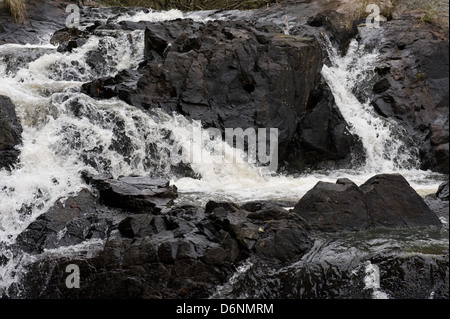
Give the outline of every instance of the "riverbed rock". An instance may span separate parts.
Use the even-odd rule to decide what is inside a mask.
[[[70,28],[66,27],[55,32],[50,39],[50,43],[58,47],[57,52],[72,52],[73,49],[78,48],[84,45],[87,41],[87,37],[90,33],[86,31],[83,31],[77,28]]]
[[[28,43],[33,44],[37,44],[41,42],[42,35],[51,33],[64,27],[67,18],[66,7],[74,2],[62,0],[36,0],[34,1],[28,1],[26,4],[27,11],[25,21],[15,23],[9,12],[6,8],[0,8],[0,20],[2,21],[0,31],[0,45],[6,43],[13,43],[24,44]]]
[[[287,148],[295,133],[299,120],[304,116],[310,94],[320,79],[321,59],[321,49],[314,37],[304,38],[283,35],[277,25],[260,26],[254,27],[244,21],[213,21],[203,24],[187,20],[152,24],[146,27],[145,54],[148,65],[139,71],[143,74],[134,88],[125,88],[108,79],[94,81],[83,86],[83,91],[94,97],[105,97],[98,95],[105,91],[109,92],[108,96],[117,96],[136,106],[146,109],[161,108],[170,113],[175,111],[196,120],[201,120],[204,127],[228,128],[279,128],[279,157],[283,159],[286,155]]]
[[[40,216],[27,227],[17,238],[17,245],[24,251],[28,253],[35,254],[41,253],[45,250],[71,246],[79,244],[87,240],[94,239],[105,239],[109,235],[116,212],[102,205],[98,204],[98,198],[86,189],[84,189],[76,196],[70,197],[66,200],[62,199],[56,203],[47,212]]]
[[[313,93],[309,103],[313,105],[306,113],[302,120],[298,124],[297,130],[288,149],[287,161],[290,169],[305,167],[316,169],[330,169],[342,167],[353,167],[364,163],[364,156],[365,152],[361,140],[356,136],[349,132],[348,126],[339,109],[336,105],[334,97],[328,85],[325,83]]]
[[[394,251],[388,252],[370,252],[370,258],[362,258],[354,255],[355,247],[350,247],[346,250],[339,252],[325,246],[319,248],[316,257],[275,271],[271,266],[263,263],[255,263],[234,282],[225,294],[220,295],[221,298],[239,298],[244,291],[249,298],[260,299],[311,299],[315,300],[356,299],[360,300],[365,299],[371,300],[376,299],[449,299],[449,269],[448,254],[425,254],[403,253]],[[368,277],[368,266],[373,275],[374,269],[379,270],[379,287],[372,283],[373,278]],[[270,287],[270,289],[261,289],[261,287]]]
[[[62,203],[58,203],[34,222],[19,236],[16,248],[24,249],[33,256],[33,261],[25,265],[26,271],[19,282],[10,287],[9,297],[17,290],[22,298],[152,298],[180,298],[197,299],[224,294],[216,289],[226,284],[238,266],[249,267],[249,271],[243,272],[238,283],[233,283],[227,294],[243,291],[253,296],[293,298],[299,297],[318,298],[371,298],[372,291],[364,288],[364,264],[369,256],[355,254],[355,250],[331,260],[327,250],[333,251],[333,241],[340,241],[339,236],[314,241],[310,230],[338,231],[368,228],[397,225],[401,227],[423,225],[413,214],[418,211],[403,201],[408,194],[414,199],[417,194],[410,194],[407,182],[399,175],[376,175],[360,187],[347,179],[339,179],[336,184],[320,183],[306,195],[292,211],[286,210],[284,202],[255,201],[241,206],[234,203],[210,201],[204,208],[191,206],[172,207],[157,214],[130,213],[118,208],[108,208],[93,194],[86,190]],[[413,295],[425,299],[432,291],[435,298],[445,298],[445,285],[448,280],[448,260],[439,255],[404,256],[393,250],[376,250],[369,260],[380,266],[383,288],[390,297]],[[82,278],[81,288],[69,289],[66,285],[67,265],[78,265]],[[326,223],[312,214],[299,214],[299,206],[317,208],[320,201],[322,210],[330,220]],[[397,216],[392,217],[385,213],[403,205],[402,209],[413,210],[400,222]],[[391,192],[400,199],[393,204],[381,203],[377,196],[387,196],[384,192]],[[103,242],[86,252],[74,246],[88,246],[94,238]],[[406,289],[385,283],[394,277],[411,288]],[[358,233],[362,241],[372,239],[370,229]],[[374,209],[378,209],[385,219],[376,225]],[[280,288],[267,290],[255,285],[255,278],[259,278],[256,282]],[[431,282],[426,280],[421,271],[429,265]],[[348,231],[340,234],[344,243],[349,244]],[[134,179],[132,183],[148,185],[148,181]],[[409,285],[418,277],[421,285]],[[398,271],[408,264],[406,274]],[[428,216],[428,212],[422,211],[416,215]],[[386,234],[392,237],[388,227],[384,227]],[[411,201],[420,208],[423,203]],[[333,217],[331,210],[341,217]],[[296,289],[298,281],[303,289]],[[405,228],[394,231],[411,231]],[[356,209],[350,208],[352,201]],[[309,254],[306,260],[301,257]]]
[[[320,182],[301,199],[294,208],[295,212],[309,223],[312,229],[329,232],[335,232],[344,230],[355,231],[372,228],[381,227],[395,228],[400,227],[433,226],[439,227],[443,225],[438,217],[400,174],[380,174],[371,178],[359,187],[348,179],[339,179],[336,184]]]
[[[319,27],[324,27],[329,34],[330,40],[337,43],[337,45],[342,54],[345,54],[348,46],[352,38],[356,36],[358,32],[357,27],[357,23],[352,15],[341,13],[334,10],[325,10],[312,17],[308,18],[308,24],[312,26]]]
[[[371,219],[367,210],[363,191],[354,183],[347,179],[339,179],[335,184],[323,182],[317,183],[314,188],[306,193],[295,206],[294,211],[311,225],[312,229],[329,232],[333,231],[350,230],[354,231],[369,228],[371,224]]]
[[[16,115],[15,107],[10,98],[0,95],[0,168],[9,168],[16,163],[20,152],[15,148],[22,142],[21,133],[22,135],[22,127],[20,122]]]
[[[437,226],[441,226],[441,223],[436,215],[429,208],[424,201],[421,196],[416,193],[403,176],[399,174],[382,174],[372,177],[359,187],[364,193],[366,205],[374,227],[404,227],[425,226],[430,225]]]
[[[257,258],[273,264],[284,264],[301,258],[313,245],[306,222],[294,213],[282,209],[268,208],[251,212],[245,211],[238,205],[226,202],[209,202],[206,209],[190,206],[174,207],[159,215],[127,213],[120,209],[108,213],[103,211],[104,205],[91,193],[85,191],[67,200],[64,205],[59,203],[32,223],[19,237],[16,245],[34,256],[36,261],[28,265],[19,290],[27,298],[205,298],[213,294],[219,285],[225,282],[241,262],[247,258]],[[87,243],[94,238],[103,239],[105,243],[85,257],[78,249],[76,254],[66,254],[64,249],[75,249],[69,244]],[[65,267],[70,264],[79,266],[83,282],[79,289],[67,289]],[[93,236],[88,235],[95,224],[90,221],[95,211],[98,219],[104,219],[104,227]]]
[[[169,180],[159,179],[155,179],[147,177],[121,177],[117,179],[113,179],[103,175],[85,176],[91,185],[95,186],[99,192],[100,201],[109,206],[114,207],[121,208],[126,211],[134,213],[159,213],[164,208],[172,205],[174,200],[177,196],[177,188],[173,185],[169,185]]]

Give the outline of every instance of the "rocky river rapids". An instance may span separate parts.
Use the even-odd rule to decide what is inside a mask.
[[[27,22],[17,26],[0,6],[0,204],[0,299],[58,298],[237,299],[449,299],[448,168],[449,160],[448,100],[448,34],[438,26],[418,20],[412,13],[381,21],[378,28],[341,10],[342,1],[289,1],[258,10],[156,11],[146,8],[113,8],[80,7],[80,26],[67,28],[67,2],[38,0],[30,6]],[[224,138],[228,129],[254,130],[263,153],[251,162],[251,136],[247,136],[245,147]],[[76,269],[78,277],[68,283],[69,269]]]

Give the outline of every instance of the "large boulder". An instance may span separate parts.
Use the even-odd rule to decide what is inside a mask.
[[[301,199],[294,208],[295,212],[309,223],[312,229],[329,232],[335,232],[344,230],[355,231],[378,227],[404,227],[427,226],[441,226],[442,224],[438,217],[400,174],[380,174],[371,178],[359,187],[348,179],[339,179],[336,184],[320,182]]]
[[[312,229],[329,232],[343,230],[360,230],[368,228],[371,224],[371,219],[367,211],[364,194],[355,183],[347,179],[339,179],[335,184],[323,182],[317,183],[314,188],[306,193],[294,207],[294,211],[312,225]]]
[[[0,95],[0,168],[10,168],[17,160],[19,152],[16,148],[22,141],[21,136],[22,131],[22,127],[20,122],[16,115],[15,107],[10,98]]]
[[[364,154],[365,154],[361,140],[356,136],[350,133],[347,124],[335,102],[334,96],[326,83],[313,93],[310,102],[311,107],[307,110],[305,115],[299,123],[296,132],[288,149],[288,153],[287,160],[290,168],[294,168],[309,167],[317,169],[328,169],[336,167],[351,167],[364,162]]]

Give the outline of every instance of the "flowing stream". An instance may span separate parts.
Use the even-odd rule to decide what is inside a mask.
[[[79,92],[82,84],[103,76],[113,76],[123,69],[136,68],[143,59],[144,39],[143,31],[111,32],[107,36],[90,36],[87,43],[69,53],[60,53],[51,44],[29,45],[8,44],[0,46],[0,95],[11,97],[23,127],[19,162],[12,171],[0,170],[0,255],[11,256],[7,248],[30,223],[47,210],[58,200],[75,194],[84,188],[89,188],[81,178],[81,172],[107,173],[115,177],[131,175],[145,176],[154,175],[171,177],[180,194],[178,202],[203,205],[210,199],[243,202],[251,200],[266,199],[297,201],[319,181],[335,182],[339,177],[348,177],[359,185],[375,174],[394,172],[402,174],[420,195],[435,193],[443,178],[440,174],[418,170],[415,165],[414,150],[407,150],[401,140],[393,132],[394,123],[390,123],[374,114],[368,102],[361,104],[352,92],[358,82],[369,76],[377,57],[376,52],[365,52],[356,40],[352,42],[347,54],[342,57],[330,46],[329,51],[331,65],[323,67],[322,73],[331,88],[337,104],[350,127],[350,131],[360,137],[366,153],[366,165],[357,169],[318,171],[297,176],[266,174],[258,167],[247,163],[218,165],[221,159],[205,150],[214,148],[213,141],[194,145],[190,152],[202,153],[210,157],[209,164],[192,164],[192,169],[200,178],[172,176],[169,155],[174,146],[184,149],[189,148],[193,133],[201,124],[176,114],[167,114],[161,111],[145,112],[116,99],[97,101]],[[221,18],[207,12],[186,14],[174,10],[150,15],[142,13],[132,16],[122,16],[118,20],[145,20],[161,21],[188,17],[201,20]],[[0,268],[0,293],[16,280],[17,264],[32,257],[26,255],[9,259],[9,263]],[[94,51],[102,52],[105,63],[101,68],[87,64],[87,56]],[[368,286],[381,296],[385,296],[368,278]],[[225,154],[229,156],[234,150],[222,141]],[[252,267],[246,263],[239,271],[247,271]],[[374,270],[368,264],[366,271],[373,275]],[[241,16],[246,14],[232,11],[231,15]],[[230,287],[224,286],[221,291],[233,291]],[[448,247],[448,239],[438,245]],[[319,258],[324,252],[317,248]]]

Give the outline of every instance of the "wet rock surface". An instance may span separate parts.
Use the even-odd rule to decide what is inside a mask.
[[[411,144],[418,148],[421,162],[421,168],[448,174],[449,160],[449,133],[448,129],[449,99],[448,87],[449,83],[449,53],[448,36],[438,27],[425,23],[420,23],[412,16],[405,15],[382,24],[382,37],[378,38],[380,50],[380,63],[377,69],[378,75],[372,90],[375,94],[372,103],[375,109],[380,115],[389,119],[394,119],[405,128],[410,139],[415,142]]]
[[[0,35],[0,45],[6,43],[13,43],[24,44],[28,43],[32,44],[36,44],[41,42],[42,35],[46,34],[50,34],[65,26],[66,18],[68,14],[65,12],[67,6],[74,2],[59,0],[37,0],[33,1],[28,1],[26,5],[27,9],[27,19],[23,22],[14,23],[6,7],[0,9],[0,18],[1,22]]]
[[[25,252],[36,254],[42,253],[46,249],[53,249],[61,247],[66,247],[79,244],[90,239],[105,239],[110,233],[114,216],[114,211],[107,207],[97,204],[97,197],[87,190],[83,190],[77,196],[68,198],[57,203],[47,212],[39,217],[29,225],[27,229],[18,236],[17,243]]]
[[[446,225],[448,228],[449,218],[449,183],[448,181],[441,184],[436,194],[427,195],[425,198],[425,201],[430,208]]]
[[[312,26],[319,27],[323,27],[327,30],[330,35],[330,39],[336,42],[339,49],[344,55],[347,48],[352,38],[356,36],[358,32],[357,27],[357,23],[351,16],[332,10],[325,10],[312,17],[308,18],[308,24]]]
[[[243,295],[258,299],[274,298],[279,299],[410,299],[448,299],[449,276],[448,267],[448,255],[437,256],[421,254],[414,255],[397,252],[375,253],[370,257],[360,258],[348,252],[340,255],[341,258],[331,261],[326,257],[326,253],[337,253],[331,249],[324,248],[322,256],[314,259],[308,259],[284,268],[275,269],[268,265],[260,264],[256,261],[248,266],[248,270],[240,274],[234,285],[226,286],[228,298],[242,298]],[[380,285],[372,287],[366,284],[375,278],[367,277],[374,274],[379,280]],[[347,247],[350,251],[355,248]]]
[[[213,127],[221,129],[224,133],[225,128],[279,128],[279,157],[284,158],[299,121],[304,115],[310,94],[320,77],[319,72],[321,68],[321,49],[312,36],[308,41],[292,36],[284,36],[275,25],[259,26],[253,27],[242,21],[230,22],[216,21],[203,24],[187,20],[148,25],[146,29],[145,55],[147,59],[147,65],[139,70],[141,74],[135,87],[125,87],[112,79],[100,80],[83,86],[84,91],[92,96],[101,98],[117,96],[131,104],[146,109],[161,108],[170,113],[175,111],[195,120],[201,120],[204,127]]]
[[[271,298],[374,298],[379,295],[391,298],[448,298],[448,245],[439,244],[448,228],[448,182],[424,201],[400,175],[376,175],[360,186],[343,177],[334,184],[320,182],[297,202],[258,201],[241,204],[211,201],[204,207],[176,205],[177,188],[164,179],[131,176],[115,178],[108,176],[83,174],[91,188],[57,202],[45,213],[35,219],[18,237],[12,248],[12,252],[23,251],[29,260],[21,277],[2,298],[206,298],[211,296]],[[89,25],[83,33],[62,28],[66,14],[61,5],[48,11],[48,20],[43,15],[47,7],[32,7],[31,19],[14,34],[10,20],[1,25],[0,42],[26,43],[38,41],[33,32],[56,32],[52,40],[62,54],[82,46],[89,35],[110,31],[145,30],[145,61],[135,70],[125,69],[112,78],[100,78],[83,86],[83,92],[100,99],[116,97],[147,111],[157,108],[178,112],[190,118],[202,120],[206,127],[239,127],[243,128],[276,127],[280,129],[280,159],[300,171],[308,166],[323,167],[342,161],[347,163],[362,152],[361,142],[347,131],[347,126],[320,74],[324,56],[318,36],[325,29],[343,52],[355,31],[354,22],[311,1],[287,2],[274,9],[256,11],[252,23],[239,19],[201,23],[190,20],[180,20],[162,23],[115,21],[118,16],[138,9],[115,8],[82,10],[82,16]],[[448,159],[448,42],[431,26],[417,27],[409,17],[403,17],[385,23],[381,63],[373,87],[375,108],[380,115],[400,121],[420,148],[423,167],[448,173],[444,167]],[[13,115],[10,101],[0,96],[0,167],[11,165],[17,156],[16,146],[20,141],[20,129]],[[80,267],[82,282],[80,289],[67,289],[67,264]],[[382,285],[378,288],[367,287],[368,268],[377,264]],[[407,246],[410,240],[435,239],[437,244],[426,249]],[[94,69],[101,65],[103,54],[91,50],[86,62]],[[0,255],[0,266],[7,265],[12,256]],[[78,248],[96,242],[96,248],[84,252]],[[38,29],[28,27],[41,19],[47,21]],[[120,150],[124,141],[116,141],[114,147]],[[261,22],[272,17],[277,23]]]
[[[160,212],[163,207],[170,207],[173,203],[173,199],[177,198],[177,190],[176,186],[170,186],[169,181],[161,179],[155,179],[144,177],[123,177],[116,179],[96,175],[86,177],[89,183],[95,187],[99,192],[100,201],[109,206],[121,208],[134,213],[138,212],[151,214]]]
[[[29,266],[21,287],[16,287],[27,298],[206,298],[235,271],[235,267],[243,260],[251,256],[275,264],[283,264],[300,258],[312,245],[307,223],[294,214],[273,203],[261,203],[250,212],[235,204],[226,202],[209,202],[204,209],[192,206],[172,207],[158,212],[136,213],[134,202],[128,202],[130,207],[107,211],[101,200],[86,190],[77,195],[57,204],[31,224],[17,239],[18,247],[40,258]],[[44,250],[73,245],[92,239],[104,239],[104,246],[91,258],[60,257],[40,255]],[[65,268],[69,264],[77,264],[84,279],[81,289],[72,290],[65,288]],[[168,185],[160,180],[124,178],[143,185]]]
[[[10,98],[0,95],[0,169],[5,168],[9,168],[16,163],[20,152],[15,147],[20,145],[22,140],[21,136],[22,130],[21,124],[16,115],[15,107]]]
[[[101,199],[101,183],[112,185],[114,180],[98,176],[90,180],[100,191],[92,193],[86,190],[57,204],[31,224],[18,238],[16,246],[34,256],[35,261],[26,266],[26,272],[19,284],[11,287],[9,297],[18,291],[23,298],[203,298],[244,293],[248,296],[268,298],[372,298],[375,291],[364,286],[367,265],[371,263],[378,265],[383,282],[389,283],[395,278],[397,285],[384,284],[382,292],[390,297],[403,298],[410,296],[425,298],[433,292],[433,298],[447,298],[445,288],[448,283],[448,258],[439,253],[434,256],[403,255],[397,249],[377,251],[377,241],[392,236],[405,237],[409,226],[422,226],[426,236],[438,236],[439,230],[427,227],[438,224],[426,205],[419,201],[414,202],[419,209],[414,210],[404,202],[404,196],[414,196],[400,175],[377,175],[359,187],[347,179],[341,179],[335,184],[320,183],[300,200],[294,210],[288,211],[286,206],[294,203],[270,201],[255,201],[240,205],[229,202],[208,202],[204,208],[192,206],[171,206],[160,210],[136,211],[134,201],[122,202],[122,208],[112,208]],[[86,243],[93,240],[101,240],[102,244],[89,254],[63,255],[64,247]],[[66,267],[72,263],[78,266],[84,282],[77,290],[66,287]],[[167,181],[148,178],[122,177],[121,181],[146,189],[157,185],[167,190]],[[388,206],[373,201],[373,194],[383,190],[393,192],[389,185],[399,190],[391,195],[399,198]],[[303,204],[313,199],[317,205],[332,207],[335,215],[325,209],[316,217],[308,212],[308,205]],[[359,229],[354,238],[356,247],[343,253],[340,247],[349,245],[349,234],[341,231]],[[365,214],[347,209],[351,201],[362,210],[366,210]],[[355,253],[360,245],[376,253]],[[342,256],[328,261],[330,251]],[[396,233],[389,233],[386,226],[397,227]],[[332,231],[329,238],[319,231]],[[325,224],[320,218],[328,213]],[[241,278],[230,282],[231,275]],[[414,216],[422,208],[419,220]],[[377,226],[385,226],[380,234]],[[128,195],[139,199],[141,194]],[[376,213],[383,214],[378,222]],[[60,253],[52,253],[56,248]]]
[[[395,227],[442,226],[438,216],[429,208],[425,202],[410,186],[403,176],[396,174],[381,174],[373,177],[360,186],[347,179],[339,179],[336,184],[320,182],[299,201],[293,211],[310,223],[312,228],[320,231],[333,232],[347,230],[356,231],[376,227]]]
[[[285,35],[280,27],[272,23],[254,24],[243,21],[211,21],[204,24],[187,19],[159,23],[139,22],[137,28],[145,28],[145,64],[137,70],[125,70],[113,78],[103,78],[83,85],[82,92],[96,98],[118,97],[135,106],[146,109],[161,108],[168,112],[178,112],[189,118],[200,120],[205,128],[212,127],[220,129],[224,135],[226,128],[278,128],[278,160],[290,162],[292,167],[301,169],[324,161],[347,160],[347,165],[353,155],[361,152],[360,142],[347,130],[347,124],[336,106],[328,88],[323,82],[320,72],[322,65],[322,50],[317,40],[318,31],[314,28],[294,30],[291,35]],[[318,123],[311,127],[313,121]]]

